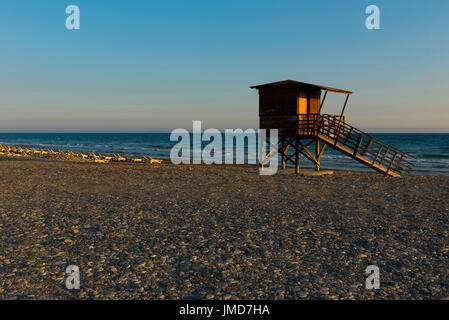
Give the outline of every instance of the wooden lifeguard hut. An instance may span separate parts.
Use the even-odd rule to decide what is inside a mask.
[[[365,133],[346,123],[344,114],[351,91],[324,86],[290,80],[284,80],[250,87],[259,91],[259,129],[278,129],[278,147],[283,169],[288,161],[295,165],[297,174],[300,170],[299,159],[300,154],[315,164],[315,169],[319,172],[321,156],[328,145],[362,163],[380,172],[393,176],[397,176],[412,169],[413,165],[409,160],[410,155],[388,144]],[[329,92],[345,94],[346,99],[339,115],[323,114],[323,107],[326,97]],[[272,144],[269,137],[267,135],[267,143]],[[315,146],[315,150],[309,150],[310,146]],[[324,94],[321,99],[323,90]]]

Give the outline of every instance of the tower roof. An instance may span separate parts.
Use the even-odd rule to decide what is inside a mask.
[[[295,86],[299,88],[313,88],[320,89],[332,92],[335,92],[347,94],[352,94],[353,92],[345,90],[319,85],[302,82],[300,82],[292,80],[283,80],[285,81],[281,81],[252,86],[249,88],[256,89],[280,86]]]

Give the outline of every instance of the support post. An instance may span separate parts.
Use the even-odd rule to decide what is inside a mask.
[[[342,120],[343,115],[348,101],[350,94],[347,94],[343,108],[340,116],[340,120]]]
[[[319,158],[320,154],[319,141],[318,137],[316,140],[315,151],[315,155],[316,153],[315,159],[317,159],[317,161],[315,167],[315,171],[319,171],[320,169],[320,162]]]
[[[282,137],[281,138],[281,157],[282,169],[285,169],[286,164],[285,162],[284,151],[285,153],[284,147],[285,149],[285,143],[284,139],[286,138]]]
[[[295,159],[296,165],[296,174],[299,174],[300,170],[299,161],[299,150],[298,141],[298,137],[296,137],[295,146],[295,157],[296,161]]]
[[[357,155],[363,141],[363,136],[360,136],[360,137],[357,144],[355,149],[353,153],[353,158],[356,158]]]
[[[317,114],[320,115],[321,111],[325,101],[328,91],[326,90],[322,101],[321,101],[319,110],[318,110]]]

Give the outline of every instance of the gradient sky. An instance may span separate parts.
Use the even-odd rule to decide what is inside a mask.
[[[125,132],[157,131],[161,128],[192,127],[192,120],[203,120],[203,126],[221,128],[258,127],[258,91],[248,89],[250,85],[287,79],[321,84],[354,91],[346,111],[348,122],[365,131],[378,132],[449,132],[449,0],[397,0],[293,1],[191,0],[187,1],[117,0],[0,0],[0,132]],[[81,13],[81,31],[68,31],[65,27],[65,7],[71,4],[79,5]],[[381,30],[366,30],[365,25],[365,7],[370,4],[379,5],[381,12]],[[337,112],[345,97],[334,94],[323,111]]]

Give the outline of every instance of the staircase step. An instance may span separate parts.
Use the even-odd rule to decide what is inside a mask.
[[[325,115],[319,115],[314,118],[312,123],[307,119],[308,134],[316,137],[326,144],[371,168],[382,173],[392,176],[398,176],[403,172],[407,172],[411,170],[414,164],[408,160],[409,155],[370,135],[346,123],[344,119],[340,116],[323,114]],[[298,117],[298,130],[304,133],[304,125]]]
[[[354,150],[345,146],[339,144],[335,144],[335,140],[323,134],[318,134],[318,138],[323,142],[329,145],[335,149],[353,158],[363,164],[374,169],[379,172],[387,174],[394,177],[398,177],[401,175],[392,171],[387,167],[385,167],[376,163],[362,155],[358,154],[358,149]],[[360,150],[360,145],[359,148]],[[390,168],[391,170],[391,165]]]

